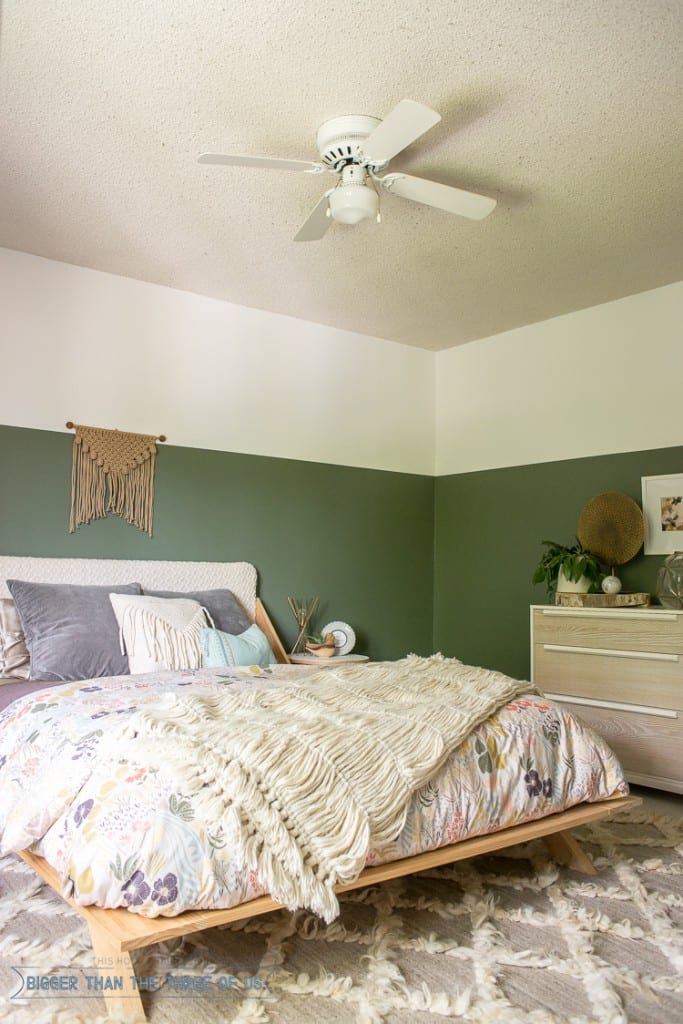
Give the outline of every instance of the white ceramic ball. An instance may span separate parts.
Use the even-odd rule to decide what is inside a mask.
[[[617,577],[613,575],[604,578],[601,584],[601,587],[604,593],[609,594],[616,594],[620,593],[622,586],[621,580]]]

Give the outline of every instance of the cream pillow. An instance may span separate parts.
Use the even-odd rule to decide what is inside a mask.
[[[0,598],[0,678],[10,677],[15,678],[28,679],[30,667],[29,654],[26,644],[22,625],[14,601],[8,598]]]
[[[112,593],[109,597],[119,626],[122,652],[127,653],[131,675],[164,670],[199,669],[202,665],[201,632],[207,623],[207,614],[198,601],[187,599],[174,599],[144,596],[131,596]]]

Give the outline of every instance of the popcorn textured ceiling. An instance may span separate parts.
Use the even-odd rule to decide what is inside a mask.
[[[683,151],[683,8],[678,0],[462,0],[432,0],[425,4],[395,0],[377,6],[359,2],[172,0],[30,3],[5,0],[0,23],[0,246],[420,347],[441,349],[683,279],[681,159]],[[388,167],[493,196],[499,204],[486,220],[475,222],[383,193],[381,224],[333,225],[320,242],[296,243],[292,239],[332,178],[279,171],[198,165],[196,156],[206,151],[318,160],[314,137],[320,122],[340,114],[364,113],[382,117],[405,96],[429,105],[443,116],[441,121]]]

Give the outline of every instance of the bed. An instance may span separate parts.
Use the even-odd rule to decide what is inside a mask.
[[[104,993],[109,1011],[144,1019],[144,1009],[135,984],[131,951],[171,938],[280,909],[284,903],[273,898],[262,874],[233,857],[231,844],[204,815],[214,793],[206,778],[193,788],[183,772],[161,763],[157,731],[163,729],[162,747],[180,709],[214,709],[223,729],[225,715],[256,714],[293,692],[305,706],[343,687],[364,707],[395,667],[377,663],[355,668],[293,666],[256,592],[256,570],[246,563],[127,562],[115,560],[0,557],[0,587],[8,580],[116,587],[135,579],[149,591],[183,593],[225,588],[235,594],[249,622],[256,623],[268,641],[277,664],[266,667],[198,668],[107,676],[72,682],[35,680],[12,684],[12,700],[0,715],[0,820],[4,848],[15,851],[86,919],[97,964],[117,963],[124,987]],[[334,892],[342,892],[542,837],[557,860],[589,875],[595,872],[570,830],[635,804],[610,748],[560,707],[497,673],[475,669],[477,685],[511,695],[439,760],[439,768],[417,787],[400,814],[401,829],[386,836],[365,852],[363,863],[334,885]],[[460,674],[469,668],[447,659],[404,659],[398,663],[404,681],[416,677],[418,689],[435,670]],[[128,747],[151,721],[145,747]],[[45,795],[35,812],[27,803],[31,790]]]

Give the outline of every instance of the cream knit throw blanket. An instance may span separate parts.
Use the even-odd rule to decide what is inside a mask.
[[[258,687],[200,697],[165,695],[159,705],[135,712],[124,733],[116,738],[116,755],[170,772],[175,787],[191,797],[196,811],[212,834],[220,830],[239,863],[256,871],[272,896],[289,908],[307,907],[330,922],[339,912],[334,885],[354,880],[362,871],[370,849],[396,837],[402,829],[412,793],[432,777],[453,750],[473,728],[514,697],[534,690],[533,685],[437,655],[426,659],[412,655],[401,661],[324,669],[300,681],[270,688]]]

